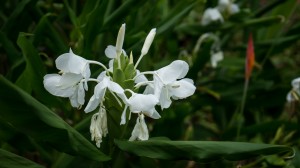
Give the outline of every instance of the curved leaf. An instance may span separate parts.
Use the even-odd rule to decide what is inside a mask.
[[[23,157],[17,155],[8,151],[1,149],[0,148],[0,153],[1,167],[4,168],[42,168],[45,166],[42,166],[27,159]]]
[[[23,133],[31,137],[39,142],[44,143],[60,151],[65,152],[70,154],[82,156],[92,160],[101,161],[106,161],[110,159],[110,158],[101,152],[78,132],[45,106],[25,92],[7,80],[2,76],[0,76],[0,108],[1,106],[0,114],[0,118],[7,122],[11,125],[18,131]]]
[[[133,142],[120,140],[115,140],[116,145],[123,150],[134,154],[140,156],[158,159],[164,159],[173,160],[177,159],[184,160],[194,160],[200,162],[209,162],[224,159],[232,161],[242,160],[245,159],[261,155],[265,155],[274,154],[281,152],[287,152],[292,151],[292,148],[286,146],[265,144],[260,144],[241,142],[233,142],[211,141],[181,141],[159,140],[137,141]]]

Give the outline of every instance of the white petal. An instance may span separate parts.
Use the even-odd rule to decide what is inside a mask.
[[[216,68],[217,67],[217,63],[222,60],[223,60],[223,53],[224,52],[221,51],[217,52],[211,55],[211,64],[213,68]]]
[[[154,94],[154,90],[153,86],[154,88],[153,84],[148,84],[145,89],[143,93],[144,94]],[[158,97],[157,95],[156,97]]]
[[[196,89],[196,88],[193,83],[191,79],[182,79],[182,80],[174,82],[173,85],[170,90],[171,90],[171,94],[173,97],[173,95],[181,99],[184,98],[188,97],[194,94],[194,93]]]
[[[100,100],[98,99],[93,95],[90,99],[85,109],[83,110],[87,113],[90,112],[96,109],[99,105],[100,104]]]
[[[143,75],[140,75],[140,71],[138,70],[136,70],[136,75],[137,77],[135,79],[135,83],[139,83],[148,81],[148,79],[144,76],[146,75],[141,74]]]
[[[153,108],[152,111],[147,111],[142,113],[144,114],[151,118],[156,119],[157,119],[161,118],[160,114],[157,112],[155,108]]]
[[[97,80],[101,81],[105,78],[103,77],[106,77],[106,71],[101,72],[98,76],[97,79]]]
[[[158,102],[158,99],[153,95],[133,94],[128,100],[128,102],[130,109],[130,111],[134,113],[142,112],[146,112],[153,111],[154,107]]]
[[[77,94],[73,94],[73,95],[69,97],[71,104],[72,107],[77,108],[81,105],[78,103],[78,99]]]
[[[81,105],[83,105],[85,101],[85,90],[84,89],[83,84],[81,81],[78,85],[78,90],[77,94],[79,95],[77,95],[78,103]]]
[[[170,98],[170,96],[169,92],[167,88],[163,88],[160,96],[159,103],[161,107],[162,110],[165,108],[171,107],[170,106],[172,102]]]
[[[74,54],[70,48],[70,52],[68,53],[63,54],[58,57],[55,62],[56,64],[57,69],[58,69],[66,73],[67,72],[79,74],[82,74],[86,68],[87,60],[81,57]]]
[[[126,105],[123,111],[121,116],[121,120],[120,125],[124,125],[126,122],[126,113],[128,106]]]
[[[116,93],[119,94],[123,94],[124,92],[124,90],[119,84],[112,81],[109,81],[108,87],[111,91]]]
[[[204,12],[203,17],[202,15],[201,25],[205,26],[211,23],[212,22],[216,22],[218,21],[223,22],[224,19],[223,18],[219,11],[220,10],[218,10],[215,8],[207,8]]]
[[[240,10],[238,5],[233,3],[232,3],[229,8],[229,14],[233,15],[234,14],[239,13]]]
[[[82,78],[82,76],[78,74],[72,73],[66,73],[62,74],[62,76],[58,84],[56,84],[62,88],[68,88],[74,86],[78,84]]]
[[[299,90],[300,86],[300,77],[298,78],[296,78],[292,80],[291,84],[294,90]]]
[[[222,12],[224,12],[230,4],[229,0],[219,0],[218,3],[218,9]]]
[[[149,134],[147,126],[144,119],[144,115],[142,113],[137,119],[136,124],[132,132],[132,134],[129,140],[129,141],[140,140],[145,141],[143,140],[148,140],[149,138]]]
[[[177,61],[174,61],[170,64],[169,65],[158,70],[157,71],[158,74],[162,80],[163,80],[164,84],[172,83],[173,82],[177,80],[175,79],[180,79],[186,76],[187,72],[188,72],[189,68],[188,64],[184,61],[180,60],[175,60]]]
[[[116,47],[111,45],[107,46],[107,48],[105,50],[105,55],[109,58],[114,59],[112,58],[116,58],[117,54],[116,51]]]
[[[44,81],[43,79],[44,86],[47,91],[53,95],[63,97],[69,97],[74,94],[74,93],[76,89],[75,87],[63,88],[61,88],[61,86],[59,84],[61,80],[62,76],[57,74],[48,74],[44,76]]]

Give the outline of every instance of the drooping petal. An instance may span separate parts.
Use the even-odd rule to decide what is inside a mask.
[[[159,99],[159,103],[161,107],[162,110],[166,108],[169,108],[172,102],[170,98],[169,91],[168,89],[164,87],[161,92],[160,98]]]
[[[129,140],[129,141],[140,140],[142,141],[150,139],[149,138],[149,134],[147,126],[144,119],[144,115],[142,114],[141,113],[137,119],[136,124],[132,132],[132,134]]]
[[[70,48],[70,52],[68,53],[63,54],[58,57],[55,62],[56,64],[57,69],[58,69],[64,72],[64,73],[71,72],[69,73],[83,74],[86,67],[87,61],[87,60],[81,57],[74,54]]]
[[[157,71],[158,74],[162,80],[163,80],[164,84],[172,83],[173,82],[177,80],[175,79],[180,79],[186,76],[187,72],[188,72],[189,68],[188,64],[184,61],[180,60],[175,60],[177,61],[174,61],[170,64],[169,65],[162,68],[158,70]]]
[[[158,119],[161,118],[160,114],[157,112],[155,108],[153,108],[152,111],[145,111],[142,113],[149,117],[154,119]]]
[[[96,95],[93,95],[90,99],[85,109],[83,110],[87,113],[90,112],[94,110],[99,106],[100,102],[101,101],[94,96]]]
[[[192,80],[190,79],[184,78],[186,79],[178,80],[180,81],[175,81],[172,85],[170,91],[171,89],[171,93],[172,97],[173,95],[177,97],[178,98],[182,99],[190,96],[193,95],[196,89],[196,87],[194,85]]]
[[[63,97],[69,97],[74,94],[74,93],[76,89],[75,87],[71,87],[63,88],[60,86],[60,83],[62,76],[57,74],[48,74],[44,76],[44,81],[43,79],[44,86],[47,91],[53,95]]]
[[[80,105],[83,105],[85,101],[85,91],[83,85],[83,84],[81,81],[78,85],[77,100]]]
[[[136,70],[136,75],[137,77],[135,79],[135,83],[139,83],[148,81],[148,79],[144,76],[146,75],[142,74],[140,76],[140,71],[138,70]]]
[[[154,110],[156,104],[158,103],[158,99],[153,95],[133,94],[128,100],[128,102],[130,109],[130,111],[134,113],[145,112],[153,111],[153,108]]]
[[[80,105],[78,101],[78,95],[76,93],[77,90],[76,90],[74,94],[69,97],[70,102],[72,107],[76,108],[80,107]],[[79,88],[75,88],[77,89]]]

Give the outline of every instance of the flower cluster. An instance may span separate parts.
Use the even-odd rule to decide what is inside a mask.
[[[203,17],[202,15],[201,25],[205,26],[208,25],[213,22],[219,22],[223,23],[224,21],[223,17],[221,13],[225,14],[226,15],[232,15],[238,13],[240,10],[237,4],[232,3],[230,0],[219,0],[218,2],[218,6],[213,8],[207,8],[204,12]]]
[[[86,113],[98,110],[92,117],[90,128],[91,138],[99,148],[103,138],[107,135],[109,131],[107,125],[107,114],[110,111],[104,106],[108,96],[112,97],[117,104],[123,108],[122,113],[120,110],[120,125],[126,124],[131,117],[132,112],[138,115],[136,123],[129,141],[138,140],[147,140],[149,137],[148,129],[144,117],[147,116],[155,119],[159,119],[160,115],[154,107],[158,105],[163,109],[170,107],[172,100],[182,99],[187,97],[193,95],[196,89],[192,80],[185,77],[188,71],[189,67],[187,63],[181,60],[177,60],[159,70],[153,71],[140,72],[137,67],[143,56],[147,54],[156,33],[156,29],[152,29],[146,38],[139,58],[134,65],[132,53],[128,57],[123,47],[125,32],[125,23],[120,28],[115,46],[110,45],[105,49],[105,54],[110,60],[108,68],[100,62],[85,59],[73,53],[71,49],[68,53],[62,54],[55,61],[56,67],[61,71],[57,74],[47,74],[44,78],[44,86],[48,92],[56,96],[69,98],[72,106],[76,108],[81,108],[85,103],[85,92],[88,91],[88,82],[96,82],[93,95],[89,100],[84,110]],[[90,64],[95,64],[104,69],[96,78],[91,78]],[[142,88],[144,88],[143,94],[137,92]]]

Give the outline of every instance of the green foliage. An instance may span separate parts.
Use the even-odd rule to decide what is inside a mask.
[[[0,167],[176,167],[281,167],[294,168],[299,167],[300,159],[299,151],[300,143],[299,125],[300,113],[299,101],[287,103],[286,96],[291,88],[291,80],[300,76],[300,58],[299,51],[300,43],[299,0],[282,0],[258,1],[236,0],[241,12],[234,15],[224,14],[224,23],[205,26],[201,25],[201,18],[206,8],[218,5],[218,0],[205,1],[201,0],[156,0],[152,1],[118,0],[114,1],[104,0],[88,0],[84,1],[68,0],[61,1],[45,0],[4,0],[0,8]],[[44,89],[43,78],[44,74],[57,73],[54,60],[71,48],[75,53],[85,58],[100,61],[107,66],[109,60],[103,52],[108,45],[114,45],[119,27],[126,22],[126,34],[123,48],[134,56],[132,64],[127,56],[121,55],[121,68],[113,70],[113,80],[119,82],[125,88],[135,89],[133,78],[136,74],[134,64],[137,60],[145,37],[151,28],[157,28],[157,34],[149,51],[138,66],[141,71],[158,69],[177,59],[185,60],[191,66],[187,77],[194,80],[197,89],[195,94],[190,98],[173,102],[169,109],[157,109],[162,117],[158,120],[146,119],[151,137],[167,137],[171,139],[153,139],[143,142],[128,142],[135,120],[135,116],[124,126],[120,126],[120,118],[123,108],[116,101],[114,95],[108,94],[106,102],[107,106],[109,134],[98,149],[90,139],[89,127],[91,115],[83,113],[83,109],[72,109],[68,100],[51,95]],[[253,34],[256,63],[246,92],[244,110],[241,114],[244,91],[244,74],[247,42],[249,33]],[[224,59],[213,69],[210,62],[212,48],[215,42],[211,39],[205,39],[199,47],[197,42],[202,35],[209,32],[220,38],[220,48],[224,54]],[[96,77],[102,70],[92,64],[92,76]],[[86,98],[86,103],[95,90],[89,88]]]

